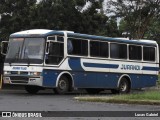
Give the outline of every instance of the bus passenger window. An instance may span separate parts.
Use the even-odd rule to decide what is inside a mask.
[[[46,64],[59,64],[62,60],[64,56],[64,44],[63,43],[55,42],[51,42],[50,45],[49,50],[49,54],[46,54]]]
[[[99,56],[99,48],[100,50],[99,46],[100,48],[99,43],[98,41],[90,41],[90,56],[97,57],[95,56]]]
[[[68,54],[73,55],[84,56],[88,56],[88,41],[86,40],[79,39],[69,38],[70,42],[71,40],[72,45],[72,49],[73,49],[71,53],[70,52],[69,50],[68,53]],[[70,43],[68,43],[67,45],[68,49],[70,47],[68,47]],[[70,49],[71,51],[71,48]]]
[[[129,45],[129,59],[132,60],[142,60],[142,50],[141,46]]]
[[[60,36],[57,36],[57,41],[62,42],[64,42],[64,38]]]
[[[104,58],[108,57],[108,43],[106,42],[92,41],[90,41],[90,56],[97,57],[106,57]]]
[[[69,54],[72,54],[73,48],[72,42],[69,40],[68,39],[67,45],[67,49]]]
[[[127,59],[127,45],[126,44],[122,44],[112,43],[110,45],[110,56],[111,58],[122,59]]]
[[[143,60],[146,61],[155,61],[155,48],[153,47],[143,47]]]
[[[50,36],[49,35],[48,40],[55,40],[55,36]]]

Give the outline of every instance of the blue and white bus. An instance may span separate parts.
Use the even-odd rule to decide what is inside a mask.
[[[28,93],[36,94],[39,90],[47,88],[53,89],[55,93],[62,94],[75,89],[85,89],[89,93],[98,93],[102,91],[107,89],[112,91],[112,93],[128,93],[132,89],[137,89],[147,87],[155,86],[158,79],[159,65],[159,51],[158,45],[155,41],[149,40],[128,40],[124,38],[114,38],[91,35],[75,33],[70,31],[61,31],[38,29],[33,29],[19,32],[11,34],[9,40],[8,49],[6,55],[4,66],[4,70],[3,79],[4,84],[17,85],[23,85]]]

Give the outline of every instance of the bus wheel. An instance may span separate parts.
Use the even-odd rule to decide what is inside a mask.
[[[35,94],[41,89],[37,86],[25,86],[25,90],[30,94]]]
[[[59,78],[61,79],[59,79],[57,88],[54,89],[54,92],[57,94],[64,94],[69,91],[69,82],[67,78],[68,77],[63,76],[61,77]]]
[[[120,81],[118,89],[119,93],[122,94],[129,93],[130,91],[130,87],[129,82],[126,78],[122,78]]]
[[[101,92],[103,90],[101,89],[90,88],[86,88],[88,89],[84,89],[90,94],[97,94]]]

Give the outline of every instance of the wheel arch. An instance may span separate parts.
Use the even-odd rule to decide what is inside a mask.
[[[74,84],[73,77],[71,73],[67,71],[64,71],[60,73],[57,78],[56,83],[56,87],[58,87],[58,83],[61,77],[63,76],[67,77],[67,78],[69,82],[69,91],[71,91],[74,86]]]
[[[128,79],[127,80],[129,83],[129,88],[131,89],[132,84],[131,79],[131,78],[128,74],[124,74],[120,76],[118,80],[117,87],[118,89],[121,79],[122,81],[122,78]]]

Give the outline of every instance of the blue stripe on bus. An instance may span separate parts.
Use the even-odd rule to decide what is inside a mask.
[[[155,67],[143,66],[142,70],[155,71],[159,71],[159,67]]]
[[[106,64],[92,63],[84,63],[82,64],[86,67],[90,67],[103,68],[114,68],[116,69],[120,66],[117,64]]]
[[[68,61],[69,65],[72,70],[83,71],[85,70],[82,68],[80,58],[72,57],[73,58],[69,58]]]

